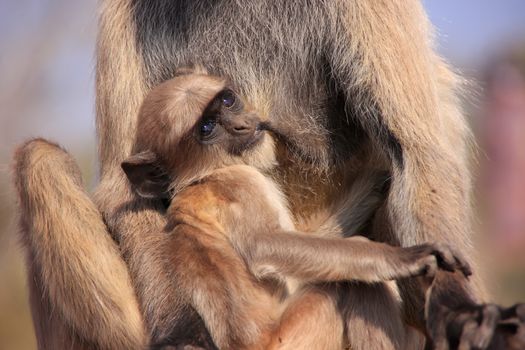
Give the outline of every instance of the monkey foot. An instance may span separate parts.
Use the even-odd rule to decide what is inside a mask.
[[[427,325],[433,338],[435,349],[458,349],[462,350],[475,349],[525,349],[525,304],[518,304],[506,309],[494,304],[486,304],[480,305],[472,304],[455,310],[447,310],[442,306],[434,309],[438,317],[428,318]]]

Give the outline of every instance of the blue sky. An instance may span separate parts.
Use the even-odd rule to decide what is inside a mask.
[[[454,63],[466,66],[481,64],[491,55],[508,45],[520,40],[525,46],[525,0],[423,0],[424,4],[431,20],[438,30],[438,45],[440,52]]]

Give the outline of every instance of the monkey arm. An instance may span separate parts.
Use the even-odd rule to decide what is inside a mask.
[[[382,243],[373,242],[363,237],[339,238],[324,238],[293,232],[273,232],[268,234],[258,234],[250,237],[250,242],[245,245],[249,263],[257,276],[276,272],[285,276],[290,276],[306,282],[319,282],[349,280],[368,282],[378,282],[435,272],[439,266],[450,270],[461,269],[468,274],[469,267],[465,264],[446,247],[441,247],[426,245],[404,248],[395,247]]]
[[[63,349],[67,348],[84,349],[142,349],[146,342],[146,338],[138,305],[127,268],[116,245],[111,238],[96,207],[82,188],[80,171],[72,158],[63,149],[39,138],[26,143],[16,150],[14,175],[20,203],[22,240],[26,249],[32,314],[39,349]]]
[[[459,81],[434,52],[430,44],[431,30],[419,0],[403,1],[349,1],[340,3],[344,29],[334,35],[335,39],[331,44],[331,63],[336,81],[359,116],[364,127],[392,161],[392,181],[387,206],[388,216],[393,236],[380,239],[405,246],[426,242],[451,242],[465,256],[473,257],[471,241],[469,172],[467,168],[467,141],[470,136],[460,110],[456,92]],[[457,306],[452,303],[453,299],[461,300],[467,308],[476,308],[484,298],[478,273],[469,281],[458,274],[438,270],[438,282],[431,290],[429,302],[451,307],[442,309],[452,312]],[[423,286],[401,281],[404,301],[414,310],[423,310],[424,300]],[[429,331],[436,341],[447,341],[438,330],[451,322],[446,311],[437,318],[433,316],[435,308],[429,307]],[[483,342],[489,343],[496,323],[484,317],[491,313],[481,312],[479,330],[485,334]],[[420,329],[425,329],[424,320],[419,316],[415,316]],[[453,296],[446,291],[454,289]],[[396,18],[389,22],[384,18]]]

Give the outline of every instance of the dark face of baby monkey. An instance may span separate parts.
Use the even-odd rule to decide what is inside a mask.
[[[265,131],[267,124],[233,89],[224,78],[201,73],[192,73],[178,76],[160,85],[151,91],[145,99],[140,110],[134,154],[122,163],[122,167],[141,196],[167,197],[169,192],[176,193],[182,188],[204,177],[214,170],[230,165],[241,164],[251,165],[261,170],[266,170],[275,165],[274,141]],[[152,181],[143,182],[143,178],[152,178]]]

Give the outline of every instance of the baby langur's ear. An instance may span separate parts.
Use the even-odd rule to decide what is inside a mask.
[[[136,193],[142,197],[147,198],[169,198],[169,189],[170,179],[164,168],[161,164],[156,154],[150,151],[145,151],[131,156],[120,164]]]

